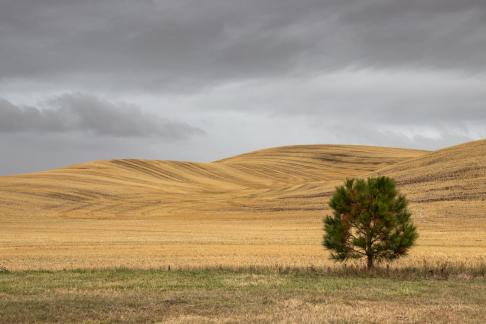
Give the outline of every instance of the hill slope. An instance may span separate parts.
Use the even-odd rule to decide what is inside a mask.
[[[486,200],[486,140],[481,140],[443,149],[424,156],[380,169],[377,173],[390,176],[396,179],[401,188],[406,192],[411,200],[417,202],[452,201],[463,201]]]
[[[202,163],[167,161],[127,160],[97,161],[39,173],[5,177],[0,177],[0,205],[3,212],[58,215],[74,216],[140,216],[190,212],[227,212],[244,205],[258,205],[260,201],[253,196],[259,194],[272,197],[291,192],[299,191],[302,196],[311,182],[341,180],[347,177],[363,175],[382,167],[424,155],[424,151],[357,146],[314,145],[285,147],[263,150],[212,163]],[[249,200],[238,204],[235,199],[240,201]]]

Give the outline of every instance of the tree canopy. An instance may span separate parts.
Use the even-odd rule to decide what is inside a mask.
[[[377,177],[365,179],[349,179],[341,186],[337,187],[335,192],[329,203],[334,215],[324,218],[324,228],[325,232],[323,245],[331,251],[331,258],[340,261],[365,257],[368,269],[373,268],[375,262],[386,260],[392,260],[406,255],[410,247],[413,246],[418,236],[416,229],[411,220],[411,215],[406,197],[398,192],[394,180],[387,177]]]

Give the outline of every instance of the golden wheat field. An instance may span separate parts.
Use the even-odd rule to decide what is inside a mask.
[[[392,176],[409,199],[420,237],[410,256],[398,262],[396,266],[430,263],[451,262],[472,264],[486,260],[486,141],[478,141],[433,152],[403,149],[361,146],[329,145],[290,146],[262,150],[210,163],[134,160],[97,161],[38,173],[0,177],[0,265],[12,269],[45,269],[123,267],[146,268],[171,266],[175,268],[215,266],[237,267],[254,266],[331,266],[327,252],[321,247],[322,233],[322,218],[329,213],[327,202],[335,187],[348,177],[363,177],[380,174]]]

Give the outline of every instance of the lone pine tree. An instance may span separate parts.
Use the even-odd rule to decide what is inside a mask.
[[[376,262],[395,259],[407,254],[408,249],[414,244],[418,236],[416,229],[412,222],[406,198],[397,191],[394,180],[387,177],[377,177],[365,179],[348,179],[343,186],[337,187],[335,192],[329,203],[333,212],[333,216],[327,216],[324,220],[324,228],[325,232],[323,245],[331,251],[331,258],[340,261],[345,261],[352,258],[367,257],[367,268],[371,270]]]

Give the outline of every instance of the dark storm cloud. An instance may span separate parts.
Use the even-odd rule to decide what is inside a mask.
[[[106,88],[120,86],[141,89],[176,89],[182,86],[200,87],[231,80],[250,78],[272,78],[292,73],[307,74],[322,70],[368,67],[385,68],[399,66],[452,69],[474,73],[484,73],[486,65],[486,2],[482,0],[369,0],[329,1],[307,0],[292,1],[272,0],[215,0],[207,1],[185,0],[140,1],[90,0],[85,1],[35,0],[1,1],[0,8],[0,78],[68,79],[75,83],[94,78]]]
[[[486,136],[486,0],[94,0],[0,0],[0,99],[0,170],[0,174],[38,170],[89,160],[121,157],[198,160],[209,161],[258,148],[289,144],[332,143],[384,145],[434,149]],[[202,136],[203,131],[193,125],[212,131]]]
[[[374,1],[366,1],[369,3],[359,10],[354,11],[350,14],[346,15],[349,21],[356,23],[361,22],[373,22],[378,23],[381,21],[386,21],[394,18],[398,16],[407,17],[411,14],[426,17],[434,17],[446,14],[455,14],[465,12],[475,12],[484,15],[486,8],[486,3],[482,0],[416,0],[399,1],[393,0],[378,0]]]
[[[202,130],[180,122],[169,121],[153,115],[142,112],[138,107],[122,103],[114,103],[100,98],[79,93],[59,96],[46,102],[47,108],[41,109],[34,107],[19,107],[4,99],[0,99],[0,133],[18,133],[23,132],[48,133],[86,132],[102,136],[125,137],[139,137],[156,136],[168,139],[182,139],[202,134]]]

